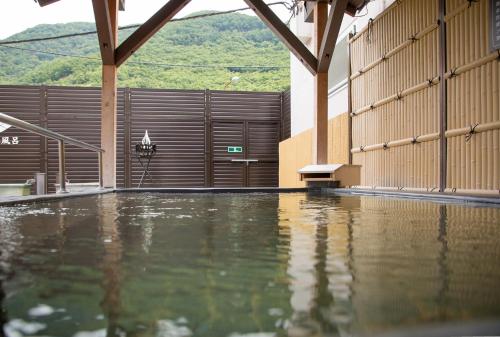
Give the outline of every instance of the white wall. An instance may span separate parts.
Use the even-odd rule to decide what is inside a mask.
[[[291,135],[293,136],[303,131],[313,127],[314,115],[313,111],[314,107],[313,97],[314,87],[313,77],[309,71],[291,54]],[[374,0],[354,18],[345,14],[339,35],[339,40],[344,38],[351,32],[360,30],[367,25],[370,18],[374,18],[396,0]],[[347,81],[345,81],[332,88],[329,90],[329,119],[347,111],[348,100]],[[291,25],[292,30],[306,45],[311,51],[312,45],[313,24],[303,22],[304,17],[303,12],[299,12],[299,14],[292,20]]]

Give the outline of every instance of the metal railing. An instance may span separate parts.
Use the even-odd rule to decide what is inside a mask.
[[[99,171],[99,187],[103,188],[103,175],[102,154],[104,150],[100,148],[78,140],[71,138],[41,127],[29,123],[2,113],[0,113],[0,121],[9,125],[34,133],[47,138],[53,139],[58,141],[59,149],[59,174],[60,188],[59,193],[67,193],[66,187],[65,156],[65,144],[69,144],[98,153]]]

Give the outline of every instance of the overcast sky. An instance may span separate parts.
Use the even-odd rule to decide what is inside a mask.
[[[94,22],[91,0],[63,0],[42,8],[32,0],[0,0],[0,40],[31,27],[44,23],[62,23],[78,21],[82,22]],[[119,25],[126,25],[130,24],[141,23],[145,21],[168,1],[166,0],[126,0],[126,12],[120,12]],[[176,17],[181,17],[191,13],[203,10],[215,10],[222,11],[236,8],[247,7],[243,0],[192,0]],[[287,18],[288,12],[283,6],[280,5],[271,7],[282,19]],[[246,14],[252,14],[252,11],[245,11]],[[274,0],[266,0],[268,3]]]

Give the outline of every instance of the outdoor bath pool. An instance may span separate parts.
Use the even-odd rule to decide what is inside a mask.
[[[366,336],[408,333],[445,326],[451,329],[499,321],[500,312],[500,209],[372,197],[345,196],[325,196],[303,193],[279,194],[190,194],[112,193],[102,195],[11,207],[0,207],[0,325],[7,336],[73,336],[78,337],[133,336],[181,337],[196,336],[219,337],[253,336]]]

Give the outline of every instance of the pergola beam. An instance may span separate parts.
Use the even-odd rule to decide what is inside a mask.
[[[269,7],[268,5],[261,0],[245,0],[248,6],[253,9],[260,18],[280,39],[288,48],[304,65],[314,76],[317,72],[317,66],[318,62],[316,58],[309,50],[299,39],[279,18]]]
[[[143,24],[118,47],[115,53],[115,61],[117,66],[119,66],[125,62],[129,57],[145,43],[159,30],[167,23],[181,10],[191,1],[189,0],[171,0],[166,4],[148,20]]]
[[[104,65],[115,65],[115,42],[112,25],[113,25],[111,20],[109,4],[107,0],[92,0],[97,32],[101,54],[101,58]]]
[[[312,146],[312,152],[313,164],[319,165],[328,163],[328,71],[324,72],[318,72],[314,77],[314,120]],[[326,29],[328,17],[328,2],[318,1],[315,3],[314,16],[314,33],[313,40],[315,53],[319,56],[322,41],[326,33]]]
[[[114,48],[112,54],[112,64],[105,63],[103,57],[102,74],[101,103],[101,147],[104,151],[101,163],[103,169],[102,182],[103,187],[108,188],[116,188],[116,171],[117,163],[116,159],[117,139],[117,67],[114,63]],[[111,37],[114,46],[118,45],[118,0],[93,0],[94,4],[97,2],[104,2],[108,11],[108,23],[110,27]],[[99,8],[94,6],[94,10]],[[98,38],[101,42],[101,37]]]
[[[348,4],[349,0],[336,0],[334,4],[332,4],[329,15],[324,35],[322,39],[320,50],[318,56],[318,72],[327,72],[329,69],[332,57],[335,49],[336,43],[338,37],[344,14]]]

